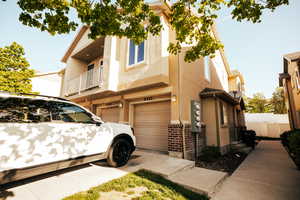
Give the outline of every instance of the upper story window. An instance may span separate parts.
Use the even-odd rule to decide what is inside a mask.
[[[210,65],[210,61],[209,56],[205,56],[207,57],[204,57],[204,72],[205,78],[209,81],[211,81],[210,67],[209,63]]]
[[[128,64],[129,66],[137,64],[143,62],[145,58],[145,43],[144,41],[138,45],[135,44],[133,40],[129,40],[129,55]]]

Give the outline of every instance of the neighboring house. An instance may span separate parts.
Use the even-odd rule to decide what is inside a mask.
[[[244,105],[241,96],[244,86],[240,76],[231,72],[223,51],[218,51],[213,59],[206,57],[188,64],[184,60],[185,51],[189,48],[185,47],[179,55],[172,55],[166,50],[170,42],[175,41],[175,33],[171,28],[168,19],[169,7],[161,2],[151,6],[159,15],[164,28],[158,36],[149,36],[147,40],[136,46],[132,41],[126,38],[110,37],[102,37],[94,41],[88,38],[89,30],[86,26],[82,27],[62,59],[66,66],[63,77],[63,83],[61,97],[67,98],[84,106],[99,116],[104,120],[129,124],[134,127],[135,135],[137,139],[137,147],[147,149],[167,152],[172,156],[181,157],[192,160],[195,150],[194,145],[195,137],[191,132],[191,100],[197,100],[201,102],[202,108],[201,120],[206,130],[206,144],[219,146],[222,152],[227,152],[232,141],[237,141],[237,129],[246,126],[243,115]],[[214,27],[214,36],[218,37]],[[232,91],[232,96],[228,93]]]
[[[39,73],[39,72],[35,74],[35,75],[32,79],[31,77],[32,89],[33,92],[37,92],[41,95],[55,96],[59,97],[60,96],[62,83],[61,80],[62,80],[61,73],[63,73],[63,70],[56,72]]]
[[[291,129],[300,129],[300,73],[300,52],[296,52],[294,53],[288,54],[283,56],[283,71],[284,72],[279,75],[279,85],[284,88],[285,99],[288,111],[290,126]]]

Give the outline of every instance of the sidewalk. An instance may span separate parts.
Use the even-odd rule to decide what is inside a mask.
[[[195,163],[192,161],[170,157],[166,155],[144,151],[135,151],[130,161],[126,166],[119,168],[112,168],[107,166],[106,162],[101,161],[72,168],[46,174],[9,184],[4,185],[4,187],[0,185],[0,200],[58,200],[75,193],[87,190],[91,187],[93,187],[109,181],[116,178],[122,177],[128,173],[136,171],[140,169],[145,169],[161,175],[169,179],[194,191],[209,194],[213,192],[215,188],[226,178],[227,174],[225,173],[195,167]]]
[[[296,169],[296,167],[279,141],[261,141],[257,147],[246,159],[230,178],[226,180],[220,190],[215,196],[213,200],[300,200],[300,171]]]

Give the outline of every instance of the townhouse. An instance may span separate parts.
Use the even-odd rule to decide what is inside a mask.
[[[291,53],[283,56],[283,73],[279,73],[279,86],[283,87],[284,88],[285,100],[288,112],[290,124],[290,128],[293,130],[296,129],[300,129],[300,74],[299,76],[300,68],[300,52],[294,52],[296,53]]]
[[[200,150],[204,145],[212,145],[219,146],[222,153],[226,153],[230,148],[231,143],[238,140],[238,130],[246,125],[243,118],[244,106],[241,96],[244,90],[244,81],[242,75],[237,71],[231,71],[223,50],[216,52],[215,58],[205,57],[191,63],[184,62],[185,51],[190,47],[185,47],[179,55],[171,55],[167,50],[169,42],[175,41],[176,36],[169,23],[168,18],[169,7],[163,3],[154,3],[150,5],[160,17],[163,28],[159,36],[149,35],[148,39],[138,45],[129,39],[109,36],[93,40],[88,38],[89,29],[84,25],[79,31],[63,57],[61,61],[67,64],[63,72],[61,96],[80,104],[98,115],[105,121],[109,121],[130,124],[134,129],[138,148],[167,152],[170,156],[193,159],[196,150]],[[199,138],[191,131],[191,100],[199,101],[201,105],[201,121],[202,131]],[[213,35],[218,38],[215,26]],[[198,142],[195,148],[196,137]]]

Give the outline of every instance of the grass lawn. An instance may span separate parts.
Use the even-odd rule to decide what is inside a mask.
[[[160,200],[209,200],[206,196],[195,193],[180,186],[158,175],[149,172],[144,170],[141,170],[134,173],[131,173],[125,176],[92,188],[87,191],[78,193],[63,199],[64,200],[108,200],[131,200],[129,199],[138,200],[153,200],[151,199]]]

